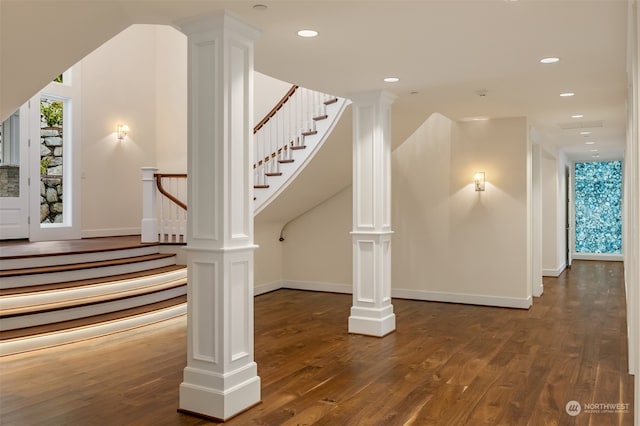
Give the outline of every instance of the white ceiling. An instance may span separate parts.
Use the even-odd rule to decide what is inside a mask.
[[[77,15],[62,34],[47,37],[78,36],[69,26],[82,25],[85,39],[90,40],[91,23],[80,14],[91,16],[91,4],[110,9],[101,11],[100,29],[104,37],[107,19],[121,19],[115,27],[128,23],[169,23],[222,8],[228,9],[262,31],[255,48],[255,66],[258,71],[289,82],[347,97],[354,92],[385,89],[399,96],[393,107],[393,140],[396,145],[404,140],[434,111],[456,120],[483,117],[493,118],[527,116],[543,143],[565,149],[574,158],[591,158],[591,149],[600,149],[601,158],[621,157],[625,138],[626,48],[627,2],[623,0],[447,0],[443,1],[311,0],[285,1],[258,0],[198,1],[129,1],[108,2],[85,1],[65,4]],[[296,30],[310,27],[321,33],[316,39],[304,39],[297,36]],[[538,61],[547,55],[562,58],[557,64],[544,65]],[[19,29],[14,13],[2,25]],[[382,79],[388,76],[400,77],[399,83],[384,83]],[[33,20],[42,7],[34,6],[27,16]],[[563,99],[558,94],[570,91],[577,95]],[[266,4],[266,10],[255,10],[254,4]],[[579,135],[580,130],[592,131],[589,137]],[[486,90],[486,97],[477,96],[477,90]],[[584,118],[572,119],[572,114],[583,114]],[[563,131],[561,125],[577,128]],[[579,128],[601,123],[601,127]],[[584,145],[587,140],[595,141],[595,145]],[[4,61],[3,71],[12,65]]]

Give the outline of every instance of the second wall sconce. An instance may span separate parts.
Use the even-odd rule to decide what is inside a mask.
[[[476,172],[474,175],[475,191],[485,191],[485,172]]]
[[[127,135],[129,131],[129,129],[128,125],[119,123],[117,126],[116,131],[117,139],[120,141],[124,140]]]

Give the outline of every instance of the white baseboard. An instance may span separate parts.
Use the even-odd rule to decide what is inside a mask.
[[[544,291],[544,287],[542,283],[538,283],[540,284],[538,286],[534,286],[533,291],[533,296],[536,297],[541,297]]]
[[[564,263],[555,269],[544,269],[542,270],[542,274],[543,276],[554,277],[558,277],[566,268],[566,263]]]
[[[280,281],[272,281],[274,282],[258,284],[254,286],[254,296],[256,296],[277,290],[281,289],[282,287],[282,282]]]
[[[589,260],[612,261],[623,261],[625,257],[621,254],[615,254],[593,253],[572,253],[572,260]]]
[[[532,303],[532,297],[524,299],[495,296],[490,296],[440,292],[417,290],[392,289],[392,297],[417,300],[455,303],[503,307],[525,309],[531,308]],[[281,287],[283,288],[302,290],[339,293],[348,294],[352,294],[352,285],[345,284],[284,280]]]
[[[398,298],[440,302],[467,304],[500,307],[527,309],[531,307],[532,303],[532,297],[522,298],[516,298],[496,296],[477,295],[473,294],[439,292],[435,291],[392,289],[392,297]]]
[[[285,288],[299,290],[305,290],[327,292],[337,293],[352,294],[353,289],[351,284],[340,284],[334,283],[316,282],[298,281],[286,280],[282,282],[282,288]]]
[[[141,231],[141,227],[136,227],[132,228],[119,228],[97,229],[85,229],[81,230],[81,238],[89,238],[108,237],[117,236],[136,235],[140,235]]]

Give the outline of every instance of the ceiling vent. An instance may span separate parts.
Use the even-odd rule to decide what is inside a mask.
[[[597,121],[589,121],[577,122],[559,123],[559,127],[564,130],[583,129],[596,128],[600,128],[604,126],[603,120],[599,120]]]

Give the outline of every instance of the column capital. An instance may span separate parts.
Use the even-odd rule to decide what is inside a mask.
[[[384,104],[390,106],[397,98],[397,96],[391,92],[383,90],[375,90],[371,91],[358,92],[350,94],[349,98],[354,104],[359,105]]]
[[[192,36],[196,34],[213,32],[222,30],[229,31],[252,40],[256,40],[262,31],[244,22],[236,15],[226,10],[220,10],[212,13],[200,16],[192,17],[176,22],[174,27],[187,35]]]

